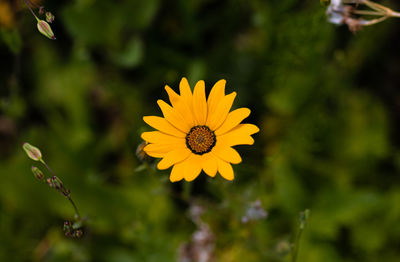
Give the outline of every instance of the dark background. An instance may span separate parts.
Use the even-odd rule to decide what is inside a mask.
[[[298,261],[316,262],[351,261],[398,261],[400,257],[400,142],[399,138],[400,102],[400,20],[391,19],[353,34],[345,26],[338,27],[327,22],[324,6],[318,1],[270,0],[167,0],[113,0],[41,1],[56,16],[52,28],[58,40],[52,42],[37,31],[35,19],[21,1],[0,1],[0,261],[100,261],[115,262],[184,260],[178,251],[182,243],[189,241],[197,226],[188,214],[194,203],[204,208],[202,219],[214,234],[214,261],[290,261],[289,248],[298,229],[298,213],[308,207],[312,212],[302,238]],[[235,181],[229,182],[218,176],[213,179],[203,174],[193,182],[169,183],[169,171],[158,171],[151,165],[143,165],[135,155],[141,132],[151,129],[141,120],[144,115],[162,115],[156,104],[157,98],[166,100],[165,83],[177,90],[179,81],[185,75],[192,86],[199,80],[205,80],[207,92],[218,79],[227,79],[227,92],[236,91],[238,95],[233,108],[249,107],[253,112],[246,121],[260,126],[255,145],[237,147],[244,163],[234,165]],[[73,218],[73,209],[62,195],[35,179],[30,170],[33,163],[20,147],[26,141],[40,148],[46,161],[69,189],[81,213],[89,217],[82,239],[71,239],[63,236],[62,225],[64,220]],[[260,200],[268,215],[266,219],[244,223],[240,220],[255,200]],[[399,2],[379,1],[394,9],[400,9]]]

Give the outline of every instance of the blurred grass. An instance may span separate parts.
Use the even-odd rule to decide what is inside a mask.
[[[297,231],[297,214],[306,208],[312,209],[310,219],[302,239],[298,261],[396,261],[400,259],[399,158],[398,121],[400,116],[398,82],[400,52],[396,47],[400,43],[398,21],[388,21],[355,34],[327,23],[324,8],[316,1],[205,0],[183,1],[132,1],[81,0],[42,2],[57,16],[53,28],[58,41],[49,41],[39,34],[28,10],[14,12],[14,21],[1,28],[0,58],[0,261],[105,261],[109,262],[152,261],[177,261],[179,245],[189,240],[196,227],[187,214],[193,200],[199,202],[205,207],[204,221],[209,224],[216,238],[215,261],[289,261],[289,256],[283,247],[290,244]],[[134,154],[142,131],[148,130],[141,116],[161,114],[156,104],[157,99],[166,99],[165,83],[176,89],[182,76],[187,76],[192,86],[197,80],[205,79],[208,91],[221,77],[227,79],[227,90],[239,92],[234,107],[246,106],[253,109],[248,121],[261,127],[254,146],[238,146],[244,162],[234,167],[236,177],[233,183],[203,175],[191,184],[182,183],[170,184],[167,171],[157,171],[151,168],[135,171],[141,164]],[[41,148],[47,162],[68,187],[81,212],[91,218],[83,239],[75,240],[63,237],[62,220],[72,219],[73,210],[61,195],[35,180],[30,171],[31,162],[20,148],[25,140]],[[269,214],[267,219],[247,224],[240,223],[250,203],[259,198]]]

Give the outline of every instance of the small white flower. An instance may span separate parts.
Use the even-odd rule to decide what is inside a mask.
[[[326,13],[329,22],[334,23],[332,24],[340,25],[344,23],[344,19],[345,9],[340,0],[336,1],[332,1],[330,5],[328,7]],[[334,2],[338,2],[339,3],[334,3]]]
[[[330,6],[334,7],[335,8],[340,8],[338,7],[342,6],[342,0],[331,0]]]
[[[391,17],[400,17],[400,12],[396,12],[391,9],[379,4],[374,3],[374,1],[368,0],[331,0],[329,5],[326,10],[327,20],[331,23],[338,25],[346,24],[350,30],[354,33],[360,30],[364,27],[373,25],[381,22]],[[375,15],[379,17],[372,19],[365,19],[365,17],[371,17],[371,15]]]
[[[326,12],[328,19],[328,21],[334,24],[339,25],[343,24],[344,20],[343,13],[332,10],[333,9],[328,8],[327,12]]]

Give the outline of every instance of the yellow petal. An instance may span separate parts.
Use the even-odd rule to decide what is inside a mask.
[[[151,131],[149,132],[143,132],[141,136],[141,138],[147,142],[151,143],[164,144],[180,144],[184,145],[186,143],[184,138],[180,138],[173,136],[165,134],[159,131]]]
[[[185,164],[184,175],[184,179],[189,182],[194,180],[200,173],[202,168],[202,159],[200,155],[195,154],[191,154],[183,163]]]
[[[222,144],[228,146],[241,145],[248,144],[246,145],[251,145],[254,143],[254,139],[250,136],[253,134],[258,132],[259,131],[258,127],[252,124],[239,124],[239,125],[227,133],[223,135],[219,136],[217,136],[217,141]]]
[[[145,146],[143,150],[147,153],[147,151],[156,151],[166,153],[173,150],[186,148],[186,144],[182,143],[178,143],[180,144],[149,144]]]
[[[174,91],[173,90],[172,88],[167,85],[166,84],[165,89],[169,97],[169,101],[170,100],[172,106],[174,107],[175,103],[180,100],[180,96]]]
[[[223,124],[216,130],[215,129],[215,134],[217,135],[221,135],[229,131],[235,127],[240,124],[241,120],[242,121],[249,116],[251,111],[247,108],[239,108],[229,113]]]
[[[232,106],[234,100],[236,96],[236,92],[234,92],[222,98],[217,107],[215,111],[211,112],[208,116],[206,124],[213,131],[220,127],[227,117],[228,114]]]
[[[193,97],[193,110],[197,125],[203,125],[206,123],[207,115],[207,105],[205,91],[205,85],[204,81],[200,80],[202,81],[198,81],[196,85],[195,85]]]
[[[150,156],[158,158],[164,157],[168,152],[179,149],[183,149],[186,148],[186,145],[182,143],[178,143],[180,144],[149,144],[145,146],[143,150]]]
[[[189,101],[190,101],[191,104],[192,98],[192,94],[188,80],[184,77],[183,77],[179,85],[180,91],[180,95],[184,100]]]
[[[165,156],[166,152],[156,151],[145,151],[147,155],[148,155],[155,158],[161,158]]]
[[[205,172],[205,173],[211,177],[213,177],[216,175],[217,171],[217,161],[213,154],[209,153],[202,155],[202,168]]]
[[[216,146],[212,149],[212,153],[214,154],[221,159],[225,161],[230,163],[237,164],[241,162],[242,160],[238,152],[234,149],[228,146],[222,145],[222,144],[217,142]]]
[[[171,124],[183,132],[186,133],[189,131],[192,126],[188,124],[179,112],[163,101],[162,100],[158,100],[157,102],[162,111],[163,114],[166,120]]]
[[[157,167],[158,169],[163,170],[168,168],[176,163],[180,162],[186,159],[191,153],[190,149],[184,148],[183,149],[179,149],[168,152],[158,164]]]
[[[207,100],[208,112],[208,116],[212,115],[217,108],[218,105],[221,100],[225,95],[225,88],[226,80],[222,80],[224,79],[220,80],[216,83],[215,84],[211,90]]]
[[[179,137],[183,137],[183,139],[186,135],[186,134],[182,132],[169,123],[166,119],[161,117],[155,116],[145,116],[144,118],[143,116],[144,123],[145,122],[152,127],[164,133],[174,136]]]
[[[234,174],[232,166],[227,162],[224,161],[220,159],[217,159],[218,169],[218,171],[222,177],[228,180],[233,180],[234,178]]]
[[[185,165],[185,161],[183,161],[174,165],[170,174],[170,181],[172,182],[176,182],[182,180],[184,177],[185,172],[184,171]]]
[[[168,86],[166,86],[165,89],[167,92],[172,106],[183,118],[188,125],[192,127],[195,125],[195,122],[193,114],[193,110],[191,106],[192,104],[191,98],[190,97],[190,101],[185,101],[185,99],[181,96],[180,96],[176,93]]]

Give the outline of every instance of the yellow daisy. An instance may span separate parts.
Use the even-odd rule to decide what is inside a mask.
[[[205,82],[201,80],[196,83],[193,94],[186,78],[182,78],[179,88],[180,96],[167,85],[165,88],[172,106],[161,100],[157,101],[164,117],[150,116],[143,117],[144,122],[159,131],[144,132],[141,136],[148,144],[144,147],[144,151],[150,156],[163,159],[157,165],[158,169],[163,170],[173,166],[170,176],[170,181],[173,182],[181,180],[192,181],[199,175],[202,170],[209,176],[214,177],[218,171],[226,180],[234,180],[234,174],[231,164],[238,164],[243,160],[232,146],[245,144],[252,145],[254,141],[251,135],[260,131],[257,126],[250,124],[240,124],[242,120],[249,116],[250,112],[249,108],[239,108],[229,113],[237,92],[225,95],[225,80],[218,81],[213,87],[207,99],[205,93]]]

